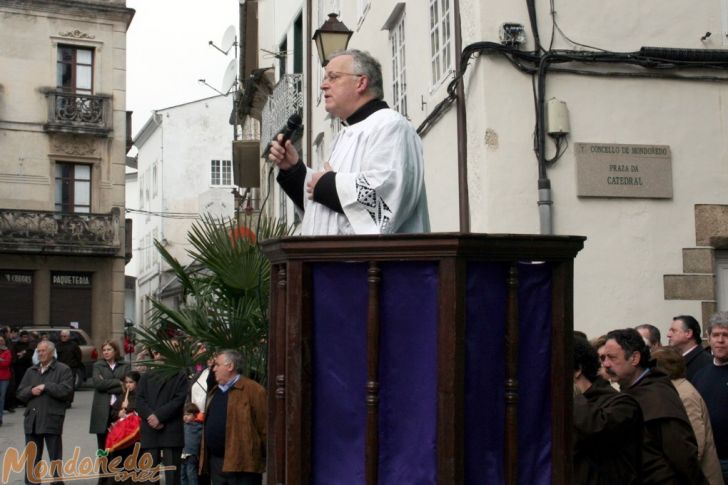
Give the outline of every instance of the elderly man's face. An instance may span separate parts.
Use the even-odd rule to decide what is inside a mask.
[[[67,341],[70,337],[70,333],[68,333],[62,332],[60,335],[60,339],[63,341]]]
[[[43,365],[47,364],[52,360],[53,356],[53,351],[51,351],[49,345],[42,340],[37,346],[37,350],[39,362]]]
[[[325,103],[325,108],[328,113],[341,119],[346,119],[358,109],[363,94],[362,87],[365,82],[360,74],[354,72],[353,57],[346,55],[342,55],[331,60],[326,67],[325,78],[320,87],[323,92]]]
[[[224,355],[218,355],[215,359],[213,370],[216,380],[217,384],[223,384],[229,381],[236,375],[236,373],[232,362],[228,362]]]
[[[728,327],[722,326],[714,326],[711,330],[709,341],[712,353],[717,362],[724,363],[728,362]]]
[[[620,385],[621,389],[625,389],[631,385],[638,376],[639,369],[637,365],[639,362],[639,353],[626,354],[625,350],[613,339],[609,339],[603,347],[602,364],[607,374],[612,380],[616,380]]]

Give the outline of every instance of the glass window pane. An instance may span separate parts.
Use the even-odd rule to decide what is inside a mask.
[[[67,47],[60,47],[59,50],[59,60],[65,62],[69,62],[67,63],[73,62],[73,53],[74,49]]]
[[[74,199],[75,204],[86,205],[90,205],[90,182],[76,180],[74,184]]]
[[[77,52],[77,64],[85,64],[89,65],[92,64],[92,51],[79,49]]]
[[[55,198],[56,210],[61,210],[58,206],[62,203],[63,181],[59,179],[56,179],[55,186]]]
[[[76,88],[79,90],[91,90],[92,88],[91,82],[92,78],[92,70],[90,66],[77,66],[77,71]]]
[[[67,182],[62,182],[61,191],[61,197],[60,201],[63,206],[65,211],[66,206],[72,202],[71,198],[71,194],[69,188],[69,186]]]
[[[75,168],[76,168],[75,173],[75,178],[78,180],[90,180],[90,173],[91,169],[90,165],[76,165]]]
[[[72,66],[69,64],[57,63],[57,86],[60,87],[69,89],[73,87],[72,84]]]
[[[77,213],[90,213],[90,208],[87,206],[74,206],[74,212]]]

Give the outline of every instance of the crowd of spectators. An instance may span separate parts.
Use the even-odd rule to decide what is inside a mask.
[[[576,484],[721,485],[728,483],[728,312],[719,312],[712,316],[706,332],[707,342],[703,341],[700,325],[694,317],[687,315],[674,316],[668,332],[668,346],[662,346],[660,331],[655,325],[645,324],[632,328],[618,329],[589,341],[581,331],[574,336],[574,468]]]

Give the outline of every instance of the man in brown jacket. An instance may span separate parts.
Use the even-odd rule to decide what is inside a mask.
[[[613,330],[607,334],[607,341],[604,347],[603,365],[609,375],[618,381],[623,392],[631,396],[639,403],[644,419],[642,458],[643,485],[700,485],[707,484],[700,468],[696,439],[685,410],[677,392],[666,374],[654,365],[648,348],[642,337],[635,329]]]
[[[243,358],[239,352],[232,350],[224,350],[216,356],[213,370],[217,384],[208,394],[205,416],[205,422],[200,457],[200,470],[209,470],[212,485],[260,485],[265,467],[265,458],[267,415],[267,402],[264,388],[254,381],[243,376]]]
[[[574,471],[573,484],[578,485],[635,485],[642,484],[642,460],[641,451],[643,422],[641,409],[636,400],[628,395],[617,391],[605,380],[597,375],[600,365],[598,353],[586,340],[575,336],[574,341]]]

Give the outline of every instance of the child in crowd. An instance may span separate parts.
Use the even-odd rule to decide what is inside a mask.
[[[200,409],[193,403],[188,403],[184,409],[183,422],[184,420],[184,446],[182,454],[181,485],[198,485],[198,474],[199,454],[202,431],[201,416]]]

